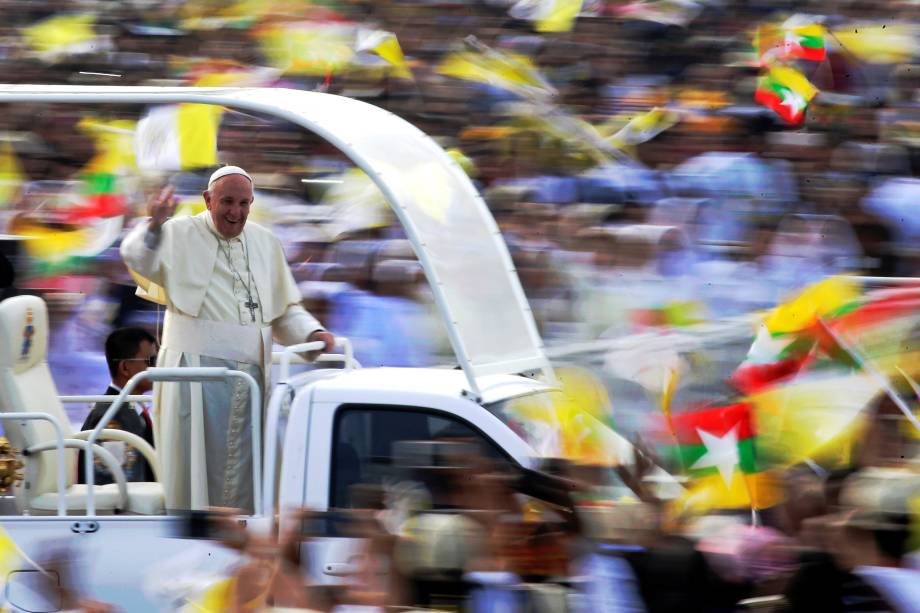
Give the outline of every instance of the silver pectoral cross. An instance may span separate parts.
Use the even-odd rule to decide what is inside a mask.
[[[256,322],[255,315],[255,311],[259,308],[258,304],[253,301],[251,297],[244,303],[244,307],[248,309],[250,312],[252,322]]]

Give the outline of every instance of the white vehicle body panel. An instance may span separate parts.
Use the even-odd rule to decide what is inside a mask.
[[[118,604],[122,610],[140,613],[171,610],[169,599],[188,590],[200,589],[208,581],[220,576],[237,559],[233,553],[213,542],[178,539],[179,518],[151,517],[120,517],[110,516],[91,519],[72,517],[6,517],[0,520],[0,526],[14,538],[18,547],[40,564],[55,552],[62,552],[69,560],[72,579],[82,592],[100,600]],[[12,610],[19,611],[42,610],[37,605],[47,602],[48,594],[33,593],[24,587],[17,589],[17,585],[24,576],[13,573],[8,580],[7,592]],[[74,533],[73,526],[78,523],[85,526],[91,522],[97,523],[97,529],[90,533]],[[30,573],[37,570],[27,562],[21,560],[18,569]]]

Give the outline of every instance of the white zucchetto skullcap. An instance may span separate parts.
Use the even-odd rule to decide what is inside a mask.
[[[243,169],[237,166],[224,166],[215,171],[210,177],[208,184],[208,189],[210,190],[214,183],[218,180],[226,176],[233,175],[241,175],[248,179],[251,183],[255,184],[249,174]]]

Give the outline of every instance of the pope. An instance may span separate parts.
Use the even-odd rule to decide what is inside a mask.
[[[172,186],[164,189],[149,201],[149,219],[137,225],[123,240],[119,252],[139,286],[139,294],[166,306],[158,367],[224,367],[250,373],[264,390],[269,389],[272,341],[287,345],[320,340],[328,353],[336,341],[301,305],[301,296],[288,266],[279,239],[267,229],[247,220],[254,198],[254,182],[246,171],[235,166],[224,166],[213,173],[203,194],[207,209],[196,216],[173,218],[177,203]],[[154,384],[155,433],[168,510],[197,509],[216,506],[253,510],[251,415],[248,386],[241,379],[228,382],[167,382]]]

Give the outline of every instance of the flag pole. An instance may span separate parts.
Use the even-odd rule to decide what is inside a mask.
[[[878,383],[909,422],[920,432],[920,422],[896,391],[887,377],[875,367],[869,359],[858,352],[854,346],[846,341],[841,334],[831,328],[823,318],[818,316],[817,320],[822,327],[832,338],[854,361],[864,371]]]
[[[742,471],[739,471],[745,486],[750,501],[751,511],[751,523],[752,527],[759,527],[761,523],[757,507],[755,500],[756,500],[747,474]]]
[[[681,473],[686,474],[687,470],[680,450],[680,442],[673,421],[671,410],[671,406],[679,375],[677,370],[673,368],[668,368],[665,374],[665,379],[660,396],[660,408],[665,418],[666,424],[678,450],[677,457]]]

